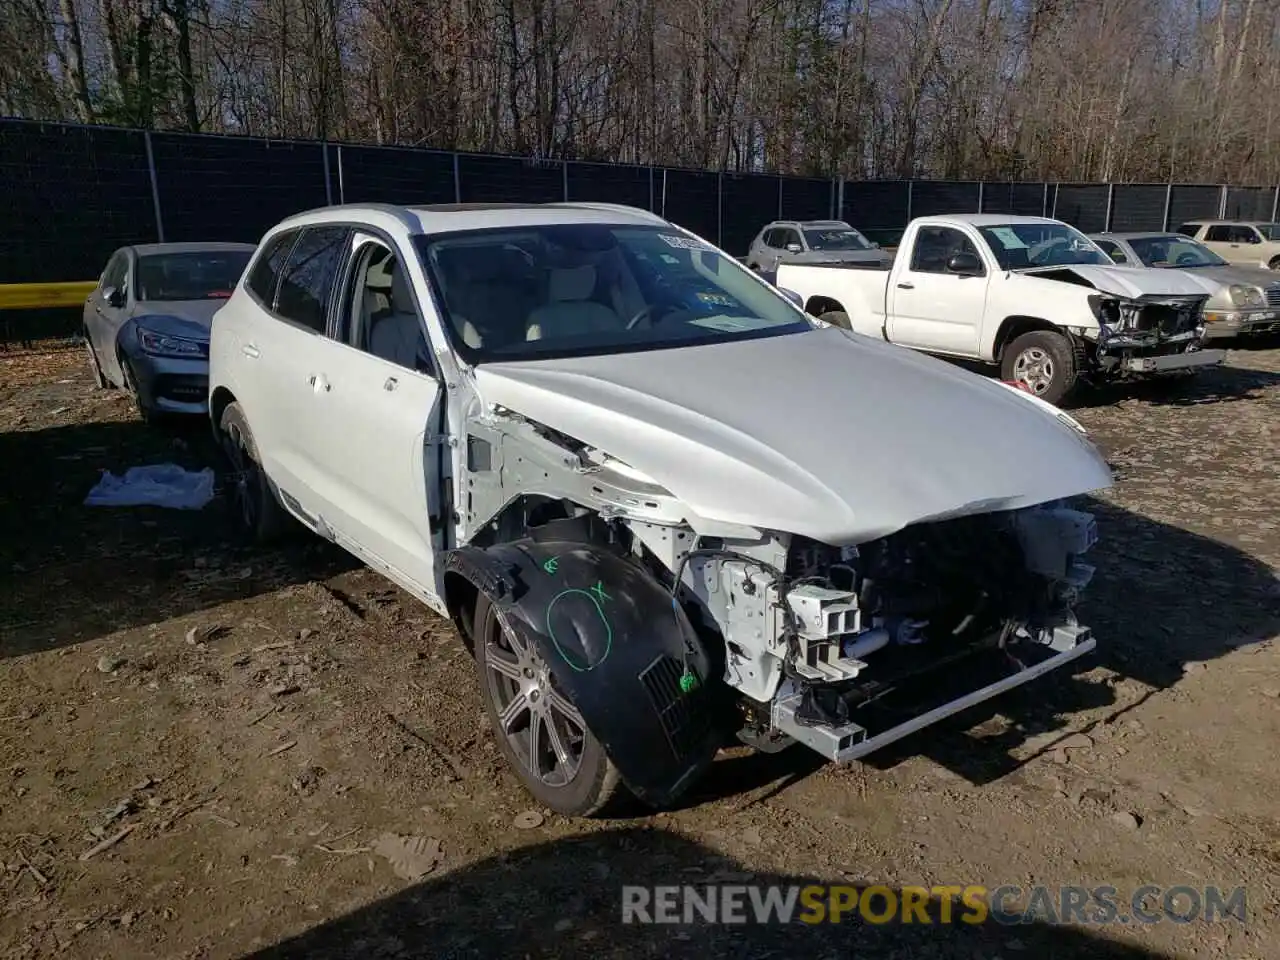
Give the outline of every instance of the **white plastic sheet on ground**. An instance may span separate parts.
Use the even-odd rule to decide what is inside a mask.
[[[89,493],[84,502],[88,506],[149,506],[185,510],[200,510],[213,498],[215,477],[213,469],[207,468],[196,473],[170,463],[129,468],[121,477],[104,470],[99,482]]]

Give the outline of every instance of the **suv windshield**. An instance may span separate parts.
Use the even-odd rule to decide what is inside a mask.
[[[803,231],[807,244],[811,250],[867,250],[872,249],[871,245],[862,234],[850,228],[808,228]]]
[[[1128,244],[1145,266],[1175,266],[1181,268],[1190,268],[1226,265],[1226,261],[1198,242],[1183,236],[1155,236],[1129,239]]]
[[[1080,265],[1113,265],[1112,261],[1082,233],[1066,224],[1031,222],[980,227],[980,232],[1002,269],[1015,270],[1055,266]]]
[[[796,333],[813,328],[806,315],[745,269],[699,239],[662,228],[584,224],[560,224],[418,236],[414,241],[442,304],[456,348],[471,363],[634,351]]]
[[[1280,241],[1280,223],[1270,223],[1268,224],[1258,224],[1257,228],[1266,240],[1271,241]]]
[[[174,253],[140,256],[137,265],[138,290],[137,297],[139,301],[179,301],[229,297],[236,286],[253,251],[225,250]]]

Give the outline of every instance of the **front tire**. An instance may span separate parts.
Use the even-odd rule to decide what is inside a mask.
[[[249,427],[239,404],[233,401],[223,410],[219,423],[219,444],[229,467],[228,484],[238,528],[243,537],[255,544],[267,544],[279,538],[286,528],[289,519],[277,499],[272,485],[264,469]]]
[[[507,628],[490,598],[481,592],[476,601],[472,633],[481,693],[499,750],[536,801],[565,816],[591,817],[613,802],[622,788],[618,771],[569,699],[556,687],[551,671],[534,646]]]
[[[91,373],[96,389],[107,389],[110,385],[103,372],[91,339],[86,328],[82,332],[88,355]]]
[[[1070,340],[1061,333],[1047,330],[1034,330],[1016,337],[1003,351],[1001,363],[1001,377],[1006,380],[1024,383],[1034,395],[1045,401],[1056,405],[1074,389],[1079,375],[1076,352]]]
[[[1276,257],[1269,261],[1268,266],[1271,270],[1276,271],[1280,271],[1280,257]]]
[[[153,408],[147,404],[138,385],[137,378],[127,357],[121,354],[119,361],[124,390],[128,394],[136,413],[145,424],[154,425],[160,421],[161,415]]]

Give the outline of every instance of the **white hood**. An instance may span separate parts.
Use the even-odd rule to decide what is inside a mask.
[[[1040,275],[1047,273],[1071,272],[1085,280],[1098,291],[1124,297],[1135,298],[1146,296],[1189,296],[1204,295],[1206,291],[1204,284],[1188,276],[1184,272],[1142,267],[1131,267],[1081,264],[1049,267],[1018,271],[1016,275],[1030,278],[1043,279]]]
[[[930,357],[833,328],[768,338],[596,357],[483,364],[474,373],[483,402],[503,406],[600,449],[652,477],[701,518],[802,535],[831,544],[862,543],[919,521],[1020,507],[1109,487],[1112,473],[1094,447],[1075,430],[1002,385]]]

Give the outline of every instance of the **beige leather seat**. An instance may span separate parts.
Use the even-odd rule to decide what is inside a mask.
[[[374,320],[370,333],[369,348],[372,354],[410,369],[427,369],[427,345],[414,305],[408,279],[399,264],[393,261],[391,265],[390,312]]]
[[[594,291],[596,283],[596,269],[591,263],[575,267],[550,270],[548,278],[549,303],[533,310],[529,315],[526,326],[526,341],[540,340],[544,338],[569,337],[601,331],[622,330],[626,324],[613,309],[588,299]]]

